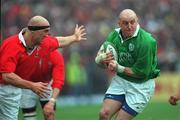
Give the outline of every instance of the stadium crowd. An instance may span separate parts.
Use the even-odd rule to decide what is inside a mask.
[[[84,86],[88,86],[87,93],[102,93],[102,91],[105,91],[107,83],[106,78],[104,73],[101,69],[97,67],[94,61],[95,55],[100,45],[105,39],[107,37],[107,33],[113,29],[112,26],[115,27],[117,26],[117,20],[117,16],[122,9],[129,8],[133,9],[140,17],[140,25],[153,34],[158,41],[158,48],[159,66],[162,71],[180,71],[180,55],[178,51],[180,51],[180,23],[179,25],[180,18],[179,14],[180,8],[180,0],[135,0],[137,1],[131,0],[18,0],[14,1],[8,0],[1,0],[1,40],[15,33],[18,33],[26,24],[29,19],[34,15],[39,15],[43,16],[49,20],[51,24],[51,28],[53,28],[51,32],[54,35],[60,34],[65,35],[69,35],[74,31],[71,31],[76,23],[81,24],[86,26],[88,35],[87,36],[88,40],[85,42],[71,47],[65,48],[61,50],[65,59],[65,64],[69,62],[72,53],[76,52],[80,56],[78,64],[83,65],[84,69],[84,74],[88,76],[81,80]],[[63,90],[64,94],[69,93],[69,87],[66,83]],[[68,77],[69,72],[67,68],[66,73]],[[103,82],[106,85],[102,85]]]

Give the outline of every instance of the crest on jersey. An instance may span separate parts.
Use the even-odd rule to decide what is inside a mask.
[[[134,51],[134,46],[135,48],[134,44],[130,43],[129,46],[129,50],[130,52]]]

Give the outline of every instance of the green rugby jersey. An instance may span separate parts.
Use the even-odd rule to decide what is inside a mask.
[[[136,77],[129,76],[123,73],[118,73],[116,74],[120,76],[127,80],[133,82],[141,82],[145,81],[149,79],[155,78],[159,75],[160,71],[160,70],[157,69],[157,53],[156,55],[157,49],[157,43],[155,39],[147,32],[138,26],[133,36],[134,37],[128,38],[129,39],[123,41],[121,34],[119,34],[120,32],[120,28],[113,30],[108,36],[106,41],[111,42],[116,48],[118,56],[118,60],[117,62],[121,65],[126,67],[130,67],[132,70],[139,78],[134,78]]]

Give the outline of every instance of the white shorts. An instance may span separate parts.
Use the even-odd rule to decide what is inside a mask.
[[[107,94],[119,95],[123,95],[124,93],[126,102],[128,105],[128,106],[138,113],[142,112],[145,107],[149,101],[152,96],[153,96],[155,89],[155,81],[152,79],[149,80],[145,82],[141,83],[136,83],[130,82],[118,76],[114,76],[112,79],[111,83],[106,93]]]
[[[49,94],[51,95],[47,95],[46,98],[41,98],[35,93],[31,90],[29,89],[22,89],[22,94],[20,103],[20,107],[23,108],[31,108],[36,106],[39,100],[42,101],[47,101],[51,98],[52,94],[52,89],[51,84],[50,82],[48,86],[51,90]]]
[[[0,85],[0,120],[18,120],[18,115],[20,102],[21,94],[21,88],[16,87],[11,85]]]

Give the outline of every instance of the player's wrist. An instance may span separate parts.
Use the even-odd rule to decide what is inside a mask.
[[[49,101],[50,102],[55,104],[56,103],[56,99],[54,98],[50,98]]]
[[[71,38],[73,42],[77,41],[78,38],[76,34],[72,34],[74,35],[71,35]]]
[[[125,67],[121,65],[118,64],[117,67],[117,72],[122,73],[125,71]]]

